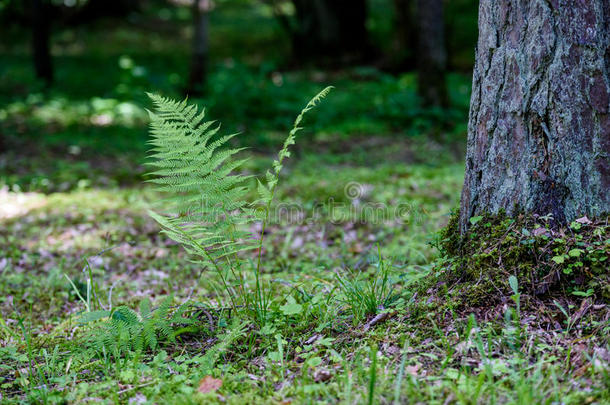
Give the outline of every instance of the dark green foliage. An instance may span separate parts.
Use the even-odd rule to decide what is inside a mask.
[[[197,359],[197,363],[199,366],[199,371],[201,376],[211,373],[219,360],[221,355],[225,353],[230,347],[234,343],[245,335],[246,331],[246,324],[235,318],[224,333],[220,335],[217,343],[213,346],[207,349],[204,355]]]

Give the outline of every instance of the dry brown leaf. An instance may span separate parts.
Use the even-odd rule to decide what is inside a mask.
[[[409,374],[413,376],[417,376],[419,371],[420,365],[414,365],[412,366],[407,366],[405,367],[405,371]]]
[[[534,236],[536,236],[547,235],[548,237],[549,232],[546,228],[542,227],[541,227],[534,229],[532,232]]]
[[[317,383],[325,382],[331,379],[332,375],[329,370],[323,369],[318,369],[314,374],[314,381]]]
[[[203,393],[207,393],[215,391],[219,389],[222,385],[222,380],[214,378],[214,377],[208,375],[208,376],[204,377],[199,383],[198,392]]]
[[[352,253],[361,253],[364,249],[363,245],[359,243],[354,243],[356,244],[351,245],[348,250]]]

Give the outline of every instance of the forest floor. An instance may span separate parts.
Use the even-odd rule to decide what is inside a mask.
[[[275,204],[290,215],[279,215],[266,231],[262,280],[270,299],[267,320],[261,325],[230,305],[217,274],[189,261],[184,250],[165,237],[146,211],[159,197],[144,183],[148,90],[179,98],[188,63],[188,10],[158,10],[162,20],[139,20],[129,27],[106,22],[56,33],[53,46],[58,83],[48,90],[32,78],[26,43],[3,44],[0,71],[0,203],[0,403],[259,403],[282,404],[337,403],[490,404],[610,404],[608,304],[584,291],[535,308],[527,294],[492,291],[498,303],[487,307],[456,307],[443,291],[452,291],[452,285],[421,290],[422,281],[435,274],[441,261],[438,233],[458,205],[464,170],[464,150],[470,75],[450,74],[449,85],[452,108],[443,112],[418,107],[414,74],[390,75],[367,66],[326,73],[315,69],[291,71],[259,51],[271,48],[285,54],[267,14],[223,10],[213,13],[212,58],[208,94],[194,101],[208,109],[209,118],[221,120],[224,133],[240,132],[235,146],[248,146],[252,159],[244,166],[248,174],[264,174],[303,103],[328,83],[337,88],[307,120],[279,184]],[[354,291],[373,303],[372,313],[359,313]],[[259,28],[245,39],[237,27],[246,24]],[[256,289],[253,274],[246,274],[246,286]],[[167,322],[178,311],[183,317]]]
[[[501,305],[477,311],[478,320],[465,311],[442,305],[443,297],[415,293],[417,283],[432,272],[437,253],[430,244],[458,202],[463,173],[461,161],[427,164],[387,158],[374,165],[346,164],[358,160],[358,152],[349,151],[342,160],[332,153],[301,154],[288,168],[280,184],[277,200],[294,210],[268,229],[263,282],[271,296],[268,322],[262,327],[232,312],[216,274],[191,263],[182,249],[159,233],[158,225],[145,213],[157,196],[145,186],[103,189],[83,187],[50,194],[0,191],[0,382],[1,402],[88,403],[374,403],[560,403],[564,404],[605,403],[610,399],[608,336],[610,325],[589,314],[573,317],[579,307],[566,308],[566,316],[558,315],[554,325],[544,324],[533,310],[524,310],[515,317],[515,302],[506,294]],[[115,352],[105,352],[87,331],[117,339],[94,322],[81,322],[88,312],[125,306],[143,314],[151,307],[187,305],[186,316],[195,322],[182,330],[179,322],[169,325],[178,337],[170,342],[159,333],[157,346],[139,352],[131,338]],[[347,291],[337,277],[364,285],[373,280],[379,284],[387,277],[387,291],[375,290],[379,314],[355,317]],[[414,145],[384,142],[388,150],[417,157],[421,150],[444,149],[436,144]],[[271,162],[266,155],[258,155],[248,167],[254,172]],[[400,219],[389,215],[399,202],[409,204]],[[376,207],[377,217],[360,217],[367,207]]]

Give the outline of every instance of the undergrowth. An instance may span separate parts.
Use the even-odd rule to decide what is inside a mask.
[[[348,307],[352,314],[354,324],[358,324],[368,316],[374,315],[381,311],[385,311],[390,310],[390,305],[398,298],[393,289],[393,281],[390,274],[390,264],[383,258],[379,246],[378,249],[378,256],[376,261],[372,263],[375,273],[372,278],[365,278],[358,274],[353,274],[353,271],[349,272],[347,277],[337,274],[336,277],[342,297],[341,301]]]
[[[304,115],[318,104],[330,91],[332,87],[327,87],[310,100],[297,117],[272,167],[263,179],[257,179],[258,200],[247,201],[250,176],[242,175],[236,172],[246,160],[230,160],[243,149],[226,148],[227,143],[234,135],[215,138],[220,126],[213,127],[214,121],[204,121],[205,111],[199,112],[197,107],[150,94],[156,109],[151,115],[152,159],[151,164],[156,170],[149,174],[155,177],[150,180],[165,197],[160,203],[166,213],[160,214],[150,211],[150,215],[159,223],[166,235],[183,246],[191,256],[203,269],[213,269],[221,280],[222,285],[234,311],[250,316],[262,327],[267,320],[270,297],[261,279],[263,244],[272,204],[284,160],[290,156],[290,147],[295,144],[295,138]],[[246,284],[246,272],[253,272],[255,280],[255,288],[252,292]],[[252,249],[257,249],[257,259],[253,262],[245,259],[241,254]],[[261,232],[255,236],[247,227],[255,222],[261,223]]]

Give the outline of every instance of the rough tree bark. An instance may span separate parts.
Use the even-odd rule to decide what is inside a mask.
[[[418,37],[418,51],[417,56],[418,78],[418,93],[425,107],[447,107],[448,101],[446,82],[446,53],[444,35],[443,4],[443,0],[417,0]]]
[[[47,85],[51,84],[53,80],[53,67],[50,49],[51,21],[51,11],[50,4],[45,0],[31,0],[32,49],[33,61],[36,77],[45,81]]]
[[[210,6],[209,0],[194,0],[192,9],[194,30],[193,39],[192,58],[189,79],[186,92],[191,95],[198,95],[202,94],[205,86],[207,73],[208,53],[209,48],[208,39],[208,14]]]
[[[460,227],[462,233],[466,231],[471,217],[485,212],[496,213],[503,209],[510,215],[520,211],[545,215],[550,213],[559,224],[583,215],[596,216],[610,211],[610,76],[610,0],[481,0],[479,11],[479,36],[474,72],[469,122],[465,180],[461,198]]]

